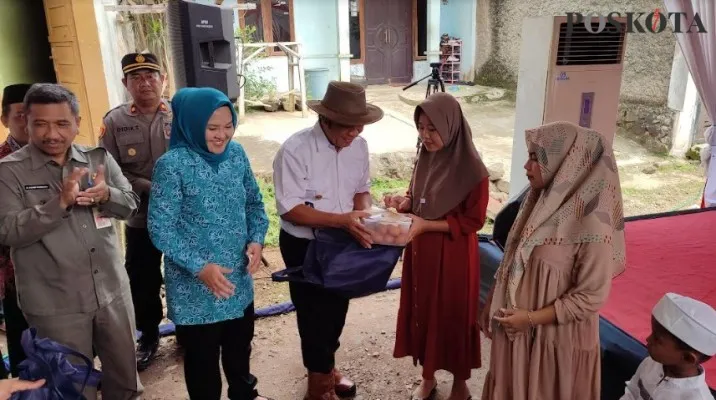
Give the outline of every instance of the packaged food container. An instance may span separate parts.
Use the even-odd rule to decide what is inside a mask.
[[[366,227],[371,233],[371,238],[375,244],[398,246],[405,246],[408,241],[408,233],[412,223],[412,219],[404,215],[399,214],[387,211],[381,213],[377,213],[363,220]]]

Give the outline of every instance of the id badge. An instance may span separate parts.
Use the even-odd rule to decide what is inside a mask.
[[[112,226],[112,222],[111,218],[101,216],[99,211],[97,208],[93,208],[93,215],[96,228],[97,229],[104,229]]]

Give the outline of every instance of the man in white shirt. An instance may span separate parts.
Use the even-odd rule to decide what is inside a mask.
[[[342,228],[349,232],[365,247],[370,247],[372,239],[359,219],[370,215],[366,212],[371,206],[368,142],[359,136],[365,125],[376,122],[383,117],[383,112],[377,107],[366,103],[364,88],[345,82],[331,82],[322,101],[309,101],[308,106],[319,114],[319,121],[312,127],[295,133],[280,148],[273,163],[275,192],[278,212],[281,217],[279,245],[286,268],[302,266],[310,240],[314,238],[313,229],[327,227]],[[309,370],[307,400],[334,400],[340,397],[354,397],[356,392],[356,385],[335,370],[335,356],[348,309],[348,300],[313,285],[290,282],[290,293],[296,312],[304,365]]]
[[[716,353],[716,311],[710,306],[697,300],[671,293],[667,293],[657,304],[652,313],[652,334],[646,339],[649,355],[641,364],[632,378],[627,384],[625,394],[620,400],[714,400],[707,385],[702,364]]]

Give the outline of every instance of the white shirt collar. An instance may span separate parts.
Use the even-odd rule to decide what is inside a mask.
[[[666,378],[663,378],[665,383],[667,383],[670,387],[687,389],[701,387],[706,385],[705,372],[703,368],[699,366],[699,375],[692,377],[682,378],[666,377],[663,369],[663,365],[659,364],[661,376]]]
[[[329,149],[336,151],[335,146],[332,145],[328,139],[320,124],[320,121],[317,121],[312,130],[312,132],[317,152],[321,152],[323,150]]]

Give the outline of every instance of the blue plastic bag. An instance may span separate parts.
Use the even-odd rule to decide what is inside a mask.
[[[395,246],[373,245],[371,249],[364,248],[348,233],[344,229],[319,229],[314,232],[315,239],[310,242],[303,266],[290,268],[272,274],[273,280],[278,282],[289,281],[313,284],[321,287],[347,298],[356,298],[383,291],[403,251],[403,247]]]
[[[19,378],[23,380],[34,381],[45,378],[46,382],[42,388],[12,394],[11,400],[82,400],[86,398],[81,394],[86,386],[97,387],[101,378],[101,372],[93,368],[92,360],[80,353],[46,338],[37,338],[35,328],[29,328],[23,332],[21,342],[27,358],[19,364]],[[85,365],[75,365],[69,362],[67,356],[74,356],[80,358]]]

